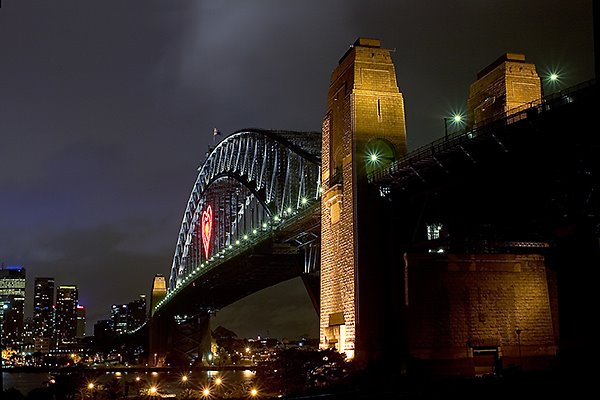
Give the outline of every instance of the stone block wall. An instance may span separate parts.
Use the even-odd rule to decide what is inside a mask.
[[[453,361],[456,369],[445,372],[471,374],[478,350],[491,351],[495,349],[504,366],[515,365],[532,368],[541,364],[538,360],[550,360],[556,355],[556,342],[552,313],[557,311],[551,299],[543,255],[487,254],[460,255],[456,254],[411,254],[408,259],[409,345],[411,356],[419,360]]]

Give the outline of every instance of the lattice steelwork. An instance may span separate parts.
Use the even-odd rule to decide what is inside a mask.
[[[201,234],[203,213],[210,204],[212,212],[209,259],[222,256],[225,252],[251,235],[270,229],[273,224],[320,197],[320,176],[321,135],[317,132],[299,132],[250,129],[236,132],[221,141],[210,153],[200,169],[183,217],[171,270],[168,288],[170,292],[184,281],[188,275],[202,266],[205,259]]]

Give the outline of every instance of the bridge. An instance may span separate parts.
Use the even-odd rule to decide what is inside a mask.
[[[247,129],[232,133],[211,150],[199,171],[184,213],[171,268],[166,296],[155,304],[149,325],[151,362],[155,365],[204,363],[210,355],[210,314],[258,290],[301,275],[321,319],[321,344],[369,362],[389,357],[459,364],[461,372],[489,368],[489,353],[497,360],[501,352],[511,363],[528,359],[532,368],[539,365],[539,359],[554,356],[559,342],[557,289],[571,294],[575,274],[570,267],[571,260],[598,260],[598,230],[600,202],[598,198],[598,138],[590,133],[599,127],[593,116],[599,105],[594,81],[540,98],[535,96],[491,115],[474,110],[469,127],[410,152],[405,151],[403,102],[389,53],[373,39],[359,39],[342,59],[331,80],[328,109],[321,133]],[[561,328],[571,343],[579,337],[571,325],[580,315],[574,300],[561,301]],[[507,57],[496,62],[493,71],[510,65],[531,68],[523,59]],[[461,271],[461,294],[453,290],[458,275],[450,271]],[[431,300],[436,291],[446,295]],[[556,284],[557,273],[562,279],[562,286]],[[475,276],[470,271],[486,271]]]
[[[154,320],[176,316],[177,333],[187,332],[183,327],[191,325],[190,331],[177,340],[190,343],[176,347],[183,349],[182,358],[198,358],[198,346],[203,340],[198,333],[198,317],[206,321],[211,313],[257,291],[297,276],[303,275],[317,308],[318,304],[318,283],[314,274],[318,269],[320,238],[320,173],[321,133],[247,129],[233,133],[213,148],[201,167],[185,210],[169,278],[167,295],[152,310]],[[163,333],[159,337],[169,337]]]

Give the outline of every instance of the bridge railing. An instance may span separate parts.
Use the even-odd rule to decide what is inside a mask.
[[[542,98],[512,109],[494,117],[481,122],[471,129],[458,131],[450,134],[446,137],[435,140],[410,152],[406,155],[389,165],[373,171],[367,175],[369,183],[379,182],[390,176],[403,171],[422,160],[434,158],[438,155],[457,148],[483,135],[490,135],[500,127],[513,124],[517,122],[564,106],[589,96],[595,88],[596,80],[590,80],[558,92],[553,93]]]

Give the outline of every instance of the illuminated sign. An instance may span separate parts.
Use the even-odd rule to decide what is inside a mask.
[[[212,209],[209,204],[206,209],[202,214],[201,227],[202,241],[205,257],[208,261],[209,255],[211,238],[212,234],[212,226],[213,216]]]

